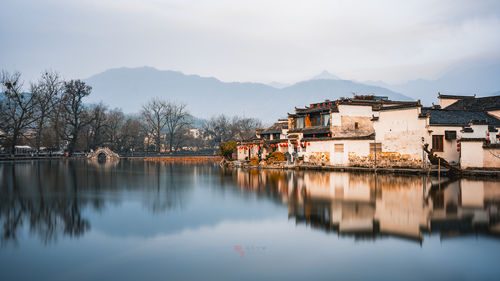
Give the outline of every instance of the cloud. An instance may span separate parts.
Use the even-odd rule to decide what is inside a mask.
[[[70,77],[85,77],[110,67],[150,65],[162,69],[171,69],[217,77],[226,81],[274,81],[293,82],[313,75],[325,69],[343,78],[395,81],[434,77],[451,65],[464,60],[497,58],[500,41],[500,3],[496,1],[398,1],[392,0],[370,1],[325,1],[321,0],[303,1],[281,1],[181,0],[169,1],[141,0],[35,1],[18,1],[6,0],[0,21],[0,34],[3,42],[0,46],[0,67],[19,70],[31,77],[48,67],[58,69]]]

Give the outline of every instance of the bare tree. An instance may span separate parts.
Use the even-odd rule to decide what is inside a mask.
[[[190,116],[187,111],[185,104],[178,104],[171,102],[167,103],[165,114],[166,114],[166,127],[168,140],[169,150],[171,152],[174,145],[178,146],[181,142],[174,143],[175,140],[183,140],[182,136],[185,130],[191,125]]]
[[[64,133],[65,139],[69,142],[68,149],[70,156],[74,152],[80,134],[83,128],[90,123],[91,119],[88,116],[87,109],[83,103],[83,99],[90,94],[92,88],[80,80],[72,80],[68,82],[64,82],[64,89],[61,105],[65,116],[66,126]]]
[[[40,149],[43,132],[47,125],[50,116],[53,110],[56,109],[56,103],[61,92],[63,83],[58,73],[57,72],[45,71],[37,83],[31,85],[31,91],[35,98],[35,109],[37,118],[35,124],[36,135],[35,142],[35,146],[38,152]]]
[[[238,140],[246,139],[255,136],[256,130],[256,128],[258,128],[262,126],[262,124],[260,120],[254,118],[250,118],[238,117],[237,116],[233,118],[232,123],[232,127],[231,131],[233,135],[232,138]]]
[[[115,109],[108,112],[106,120],[106,131],[105,129],[106,141],[111,149],[117,151],[122,149],[120,139],[120,133],[125,122],[125,116],[120,109]]]
[[[156,149],[159,152],[161,148],[161,134],[165,127],[168,121],[166,111],[167,113],[167,105],[164,101],[157,98],[154,98],[142,107],[141,115],[144,120],[144,124],[148,133],[148,138],[151,137],[153,138]]]
[[[2,72],[0,79],[0,81],[2,92],[0,99],[0,128],[6,135],[6,137],[10,144],[10,152],[14,153],[16,144],[18,144],[19,139],[25,132],[35,121],[35,96],[29,93],[23,93],[22,90],[21,74],[18,72],[11,74],[7,72]]]
[[[107,129],[107,106],[102,103],[92,106],[89,112],[90,116],[90,122],[89,126],[90,134],[89,144],[90,148],[95,149],[100,146],[105,142],[105,132]]]
[[[143,128],[145,127],[143,123],[141,123],[140,119],[136,118],[127,118],[124,123],[120,131],[119,137],[120,149],[121,151],[128,150],[136,151],[137,150],[144,150],[144,140],[147,135]]]
[[[252,118],[245,118],[236,116],[231,119],[224,115],[218,115],[220,116],[213,117],[207,122],[203,124],[201,130],[204,137],[209,140],[210,146],[215,147],[222,142],[230,140],[243,139],[248,138],[255,135],[255,129],[261,126],[260,120]]]
[[[229,118],[222,114],[212,118],[207,122],[202,125],[201,131],[203,135],[208,141],[211,147],[215,147],[223,141],[228,140],[231,136],[231,123]]]

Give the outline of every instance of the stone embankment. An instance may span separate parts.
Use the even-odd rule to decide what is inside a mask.
[[[249,169],[275,169],[306,170],[329,171],[352,172],[367,172],[371,173],[375,172],[380,173],[407,174],[419,175],[450,176],[458,176],[450,173],[449,169],[439,167],[434,165],[425,169],[420,168],[389,167],[366,167],[344,166],[315,165],[305,164],[287,164],[287,162],[277,162],[269,164],[262,162],[256,165],[251,165],[251,163],[247,161],[243,162],[239,161],[231,161],[228,166],[231,167]],[[468,177],[493,177],[500,178],[500,170],[476,169],[464,169],[459,176]]]

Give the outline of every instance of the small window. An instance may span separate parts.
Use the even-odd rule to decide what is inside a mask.
[[[323,114],[322,117],[322,126],[329,126],[330,124],[330,114]]]
[[[300,117],[296,119],[296,129],[304,128],[304,117]]]
[[[334,150],[335,152],[339,152],[343,153],[344,151],[344,144],[335,144],[334,146]]]
[[[356,130],[357,128],[358,130],[359,126],[358,122],[355,122],[354,127]]]
[[[434,152],[442,152],[444,151],[443,140],[444,135],[433,135],[432,138],[432,148]]]
[[[380,143],[370,143],[370,148],[369,146],[370,153],[376,153],[374,152],[378,153],[382,152],[382,144]]]
[[[457,134],[456,131],[445,131],[445,139],[448,140],[455,140],[457,138]]]

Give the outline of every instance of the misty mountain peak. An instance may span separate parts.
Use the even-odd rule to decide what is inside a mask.
[[[340,78],[332,74],[325,70],[324,69],[321,73],[313,77],[311,80],[341,80]]]

